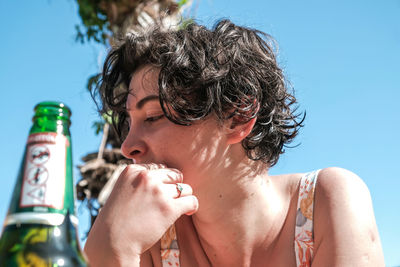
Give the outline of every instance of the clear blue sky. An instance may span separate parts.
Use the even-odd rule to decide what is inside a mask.
[[[210,26],[218,18],[227,17],[240,24],[260,29],[274,36],[280,45],[280,62],[296,91],[301,110],[307,110],[305,126],[297,140],[299,147],[288,150],[272,173],[302,172],[329,166],[340,166],[356,172],[370,188],[387,266],[400,265],[400,182],[398,168],[400,162],[399,151],[400,114],[398,101],[400,97],[400,0],[373,1],[369,0],[307,1],[284,0],[278,1],[259,0],[255,1],[202,0],[195,3],[197,19]],[[80,23],[75,0],[36,0],[4,1],[0,3],[0,115],[1,122],[0,141],[0,162],[3,175],[0,179],[0,220],[3,221],[7,210],[31,121],[34,105],[43,100],[62,100],[70,106],[73,113],[72,120],[73,156],[75,165],[80,164],[80,158],[87,153],[96,151],[101,139],[95,135],[90,125],[98,117],[85,87],[88,76],[98,71],[106,49],[94,44],[82,45],[74,41],[74,26]],[[77,209],[81,221],[80,232],[81,238],[88,227],[87,214],[82,207]],[[75,168],[75,179],[80,178]]]

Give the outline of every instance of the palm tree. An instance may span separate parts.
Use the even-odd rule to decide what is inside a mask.
[[[113,38],[123,36],[130,32],[139,32],[157,22],[170,27],[177,27],[188,20],[183,18],[183,13],[184,9],[190,6],[190,0],[181,0],[177,2],[173,0],[77,0],[79,7],[79,14],[82,20],[84,31],[83,33],[81,26],[76,26],[77,33],[76,40],[82,43],[92,41],[103,44],[107,47],[113,43]],[[76,186],[78,199],[86,204],[90,212],[92,226],[99,210],[107,199],[113,187],[116,180],[121,172],[129,162],[123,157],[120,151],[120,142],[117,137],[109,122],[109,118],[104,114],[102,120],[93,123],[97,134],[102,133],[102,139],[98,152],[90,153],[81,158],[85,164],[78,166],[82,177]],[[97,84],[100,75],[96,74],[89,78],[87,86],[90,91]]]

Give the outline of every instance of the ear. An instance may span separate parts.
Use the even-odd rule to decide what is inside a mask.
[[[236,117],[236,116],[229,121],[230,123],[230,127],[228,128],[226,133],[227,137],[227,142],[228,144],[232,144],[239,143],[249,135],[253,128],[255,124],[257,117],[252,118],[251,120],[245,123],[238,123]]]

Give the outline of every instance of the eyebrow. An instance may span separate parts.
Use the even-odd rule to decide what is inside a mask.
[[[136,107],[137,109],[141,109],[147,102],[155,100],[159,100],[159,96],[157,95],[149,95],[145,97],[144,98],[137,102]]]

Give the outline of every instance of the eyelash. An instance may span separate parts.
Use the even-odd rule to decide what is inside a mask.
[[[156,116],[146,118],[145,121],[146,122],[147,122],[151,123],[159,120],[164,117],[164,114]]]
[[[144,120],[147,123],[152,123],[157,121],[163,118],[164,116],[164,114],[161,114],[161,115],[149,117]],[[127,130],[129,131],[130,127],[129,117],[126,121]]]

